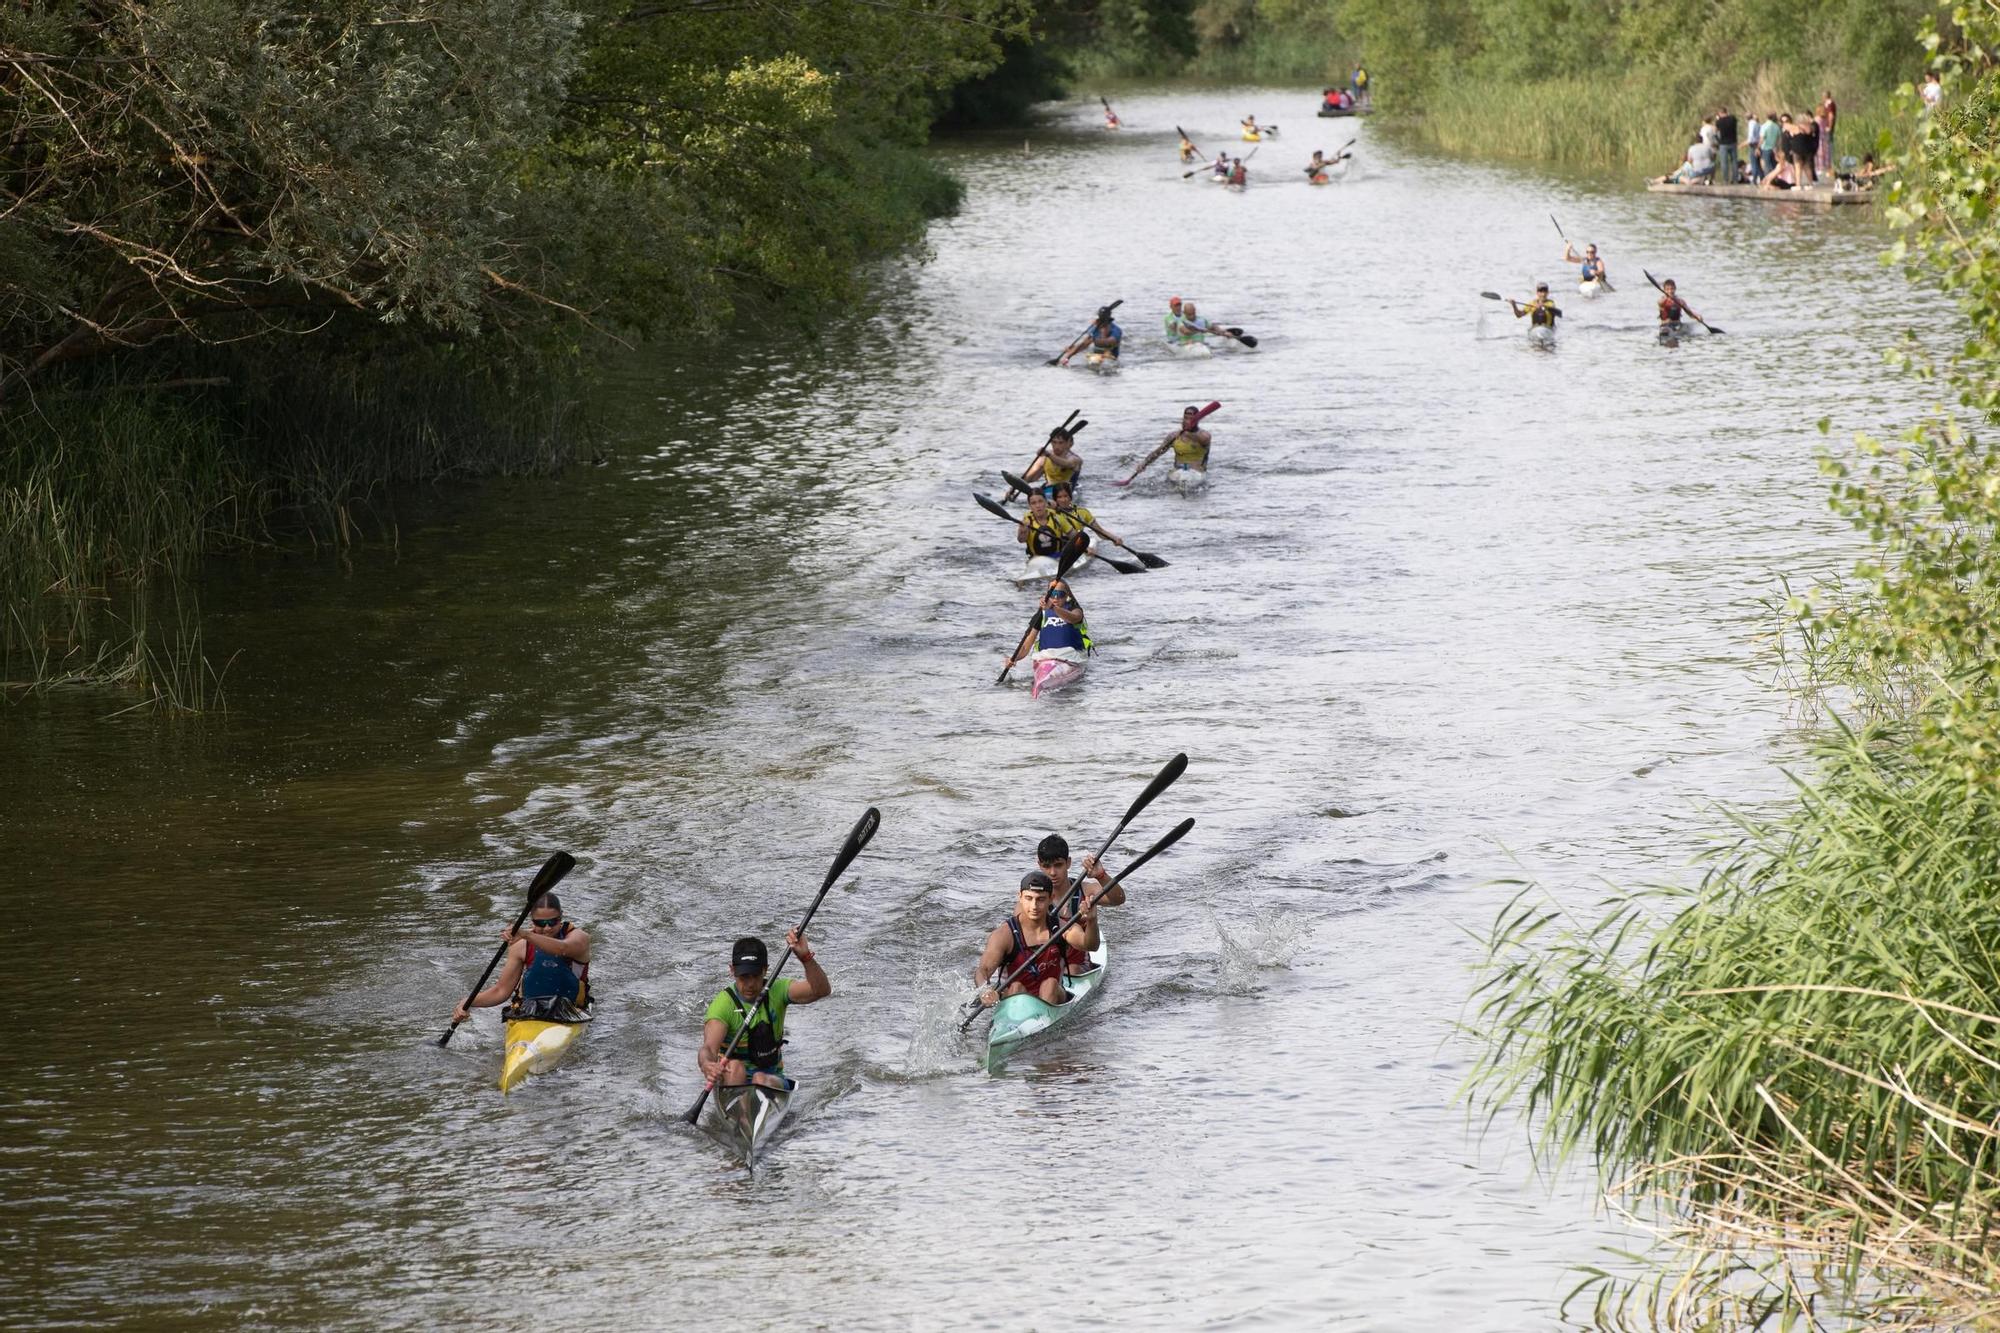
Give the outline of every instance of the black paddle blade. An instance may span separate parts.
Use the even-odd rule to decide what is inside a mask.
[[[1072,411],[1062,424],[1062,429],[1069,429],[1080,413],[1080,408]]]
[[[1664,293],[1664,289],[1658,280],[1656,280],[1650,272],[1642,269],[1642,271],[1648,282],[1656,288]]]
[[[974,493],[974,498],[982,508],[1009,522],[1020,521],[1013,515],[999,502],[986,495],[979,493]]]
[[[1161,793],[1185,772],[1189,761],[1185,753],[1177,753],[1161,770],[1128,810],[1125,820],[1128,823]]]
[[[1488,291],[1483,291],[1478,294],[1483,298],[1495,301],[1501,301],[1505,299],[1496,292]]]
[[[880,814],[878,809],[872,806],[866,809],[851,831],[826,876],[822,888],[822,894],[836,881],[872,839],[879,827]]]
[[[1083,419],[1076,422],[1073,426],[1069,427],[1070,434],[1073,440],[1075,435],[1079,433],[1089,425],[1088,419]]]
[[[1146,569],[1143,565],[1117,559],[1106,554],[1101,549],[1097,554],[1096,558],[1101,562],[1108,565],[1121,575],[1146,573]]]
[[[1018,475],[1003,469],[1000,474],[1005,481],[1015,490],[1025,494],[1033,494],[1040,488]]]
[[[1088,550],[1089,546],[1087,536],[1080,530],[1070,541],[1059,562],[1058,570],[1055,579],[1062,580],[1074,565]]]
[[[548,859],[532,881],[527,894],[527,900],[531,908],[534,900],[557,885],[576,865],[573,855],[559,850]]]
[[[1133,550],[1133,554],[1149,569],[1160,569],[1169,567],[1170,562],[1163,558],[1151,553],[1137,550]]]
[[[1246,334],[1237,334],[1237,340],[1247,347],[1254,349],[1259,345],[1259,338]]]

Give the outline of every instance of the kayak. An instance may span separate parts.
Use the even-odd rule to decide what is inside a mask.
[[[1706,331],[1698,325],[1676,322],[1659,324],[1657,336],[1661,342],[1672,342],[1684,339],[1702,337]]]
[[[1083,675],[1086,665],[1085,661],[1058,657],[1038,658],[1034,663],[1034,675],[1030,698],[1037,698],[1043,693],[1058,690],[1076,682]]]
[[[1246,130],[1240,135],[1243,142],[1260,142],[1263,136],[1256,132]]]
[[[1581,296],[1587,299],[1595,299],[1605,292],[1604,285],[1601,279],[1580,281],[1578,289]]]
[[[1059,565],[1058,558],[1049,556],[1030,556],[1021,572],[1013,580],[1018,586],[1025,587],[1045,584],[1055,578]],[[1074,577],[1089,568],[1096,558],[1096,548],[1092,547],[1072,564],[1069,577]]]
[[[1014,1051],[1072,1018],[1103,987],[1108,965],[1108,945],[1100,938],[1099,947],[1088,955],[1090,966],[1085,972],[1065,977],[1064,983],[1070,997],[1061,1005],[1050,1006],[1036,996],[1018,995],[1001,1000],[994,1008],[988,1035],[986,1066],[989,1072],[997,1072]]]
[[[1168,344],[1170,351],[1174,356],[1185,359],[1204,359],[1212,356],[1213,352],[1209,345],[1202,341],[1170,341]]]
[[[1531,325],[1528,331],[1528,340],[1532,346],[1552,350],[1555,345],[1555,332],[1553,326],[1543,325]]]
[[[562,1060],[582,1030],[583,1022],[556,1022],[533,1019],[514,1019],[506,1021],[504,1029],[506,1046],[499,1086],[504,1095],[532,1075],[548,1072]]]
[[[742,1156],[746,1168],[754,1169],[757,1156],[767,1144],[787,1114],[790,1101],[798,1082],[788,1079],[788,1088],[776,1089],[754,1083],[715,1088],[716,1122],[720,1136]]]
[[[1186,490],[1191,491],[1205,486],[1207,478],[1206,469],[1174,464],[1167,474],[1168,483]]]
[[[1115,373],[1119,368],[1119,358],[1114,354],[1093,350],[1086,354],[1086,364],[1093,370],[1101,374]]]

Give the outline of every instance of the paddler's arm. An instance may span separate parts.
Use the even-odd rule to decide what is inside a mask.
[[[1061,364],[1066,365],[1075,354],[1091,343],[1095,326],[1093,325],[1069,345],[1061,356]]]
[[[1569,263],[1582,264],[1583,258],[1575,253],[1571,244],[1565,240],[1565,251],[1564,262]]]
[[[526,942],[518,939],[508,947],[505,963],[493,983],[473,997],[469,1006],[462,1001],[453,1014],[456,1020],[463,1023],[469,1016],[469,1009],[500,1005],[510,998],[519,982],[525,967]]]
[[[1024,515],[1017,525],[1017,540],[1024,545],[1030,543],[1032,531],[1028,517]]]
[[[1026,657],[1035,638],[1039,627],[1039,620],[1036,625],[1028,629],[1014,652],[1008,656],[1007,662],[1010,667]]]
[[[1088,952],[1098,948],[1101,943],[1101,936],[1097,921],[1095,904],[1087,899],[1075,923],[1063,932],[1064,941],[1076,948]]]
[[[1044,600],[1044,612],[1051,612],[1066,623],[1073,625],[1080,623],[1084,618],[1080,606],[1067,605],[1059,601]]]
[[[827,997],[831,992],[831,983],[802,934],[796,928],[787,934],[787,943],[801,963],[804,971],[804,980],[790,984],[786,1001],[791,1005],[809,1004]]]
[[[572,928],[568,934],[560,939],[547,936],[534,937],[536,947],[544,952],[572,961],[586,963],[590,960],[591,942],[588,933],[579,928]],[[519,939],[529,938],[524,932],[512,938]]]
[[[991,932],[973,971],[975,985],[981,988],[980,999],[983,1004],[990,1006],[998,1001],[997,993],[987,984],[1005,961],[1011,941],[1011,933],[1004,926],[996,928]]]
[[[722,1050],[729,1039],[729,1029],[727,1023],[719,1019],[710,1018],[705,1021],[703,1042],[697,1053],[698,1068],[705,1078],[719,1079],[723,1071]]]
[[[1521,304],[1509,298],[1508,303],[1512,309],[1515,317],[1518,318],[1522,317],[1525,311]]]
[[[1094,855],[1087,854],[1082,863],[1082,871],[1084,879],[1095,879],[1100,886],[1100,895],[1097,900],[1099,906],[1120,906],[1126,902],[1126,893],[1123,885],[1118,885],[1104,892],[1101,887],[1109,881],[1110,877]]]
[[[1103,526],[1093,516],[1087,526],[1100,536],[1118,546],[1124,546],[1122,540]]]

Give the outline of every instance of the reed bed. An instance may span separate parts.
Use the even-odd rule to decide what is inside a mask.
[[[1470,1089],[1491,1113],[1515,1107],[1531,1117],[1544,1161],[1588,1153],[1606,1174],[1613,1198],[1658,1229],[1664,1249],[1639,1273],[1595,1270],[1585,1285],[1596,1327],[1821,1327],[1842,1320],[1878,1327],[1986,1327],[2000,1316],[2000,1240],[1993,1232],[2000,1152],[2000,768],[1993,761],[2000,681],[1993,650],[2000,544],[2000,457],[1942,424],[1914,434],[1900,449],[1864,442],[1854,461],[1826,459],[1836,508],[1873,535],[1875,550],[1850,579],[1788,602],[1794,670],[1824,722],[1794,803],[1776,815],[1738,814],[1695,888],[1615,893],[1582,920],[1525,887],[1499,919],[1469,1024],[1485,1043]]]

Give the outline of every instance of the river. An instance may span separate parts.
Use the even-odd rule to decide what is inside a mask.
[[[397,503],[394,544],[218,562],[201,593],[230,707],[196,719],[114,712],[124,700],[58,693],[0,712],[0,853],[16,891],[13,1035],[0,1054],[9,1326],[984,1328],[1545,1328],[1580,1264],[1636,1237],[1598,1210],[1590,1165],[1539,1177],[1508,1120],[1487,1132],[1454,1096],[1473,1054],[1458,1036],[1485,928],[1521,878],[1586,914],[1608,885],[1683,880],[1718,804],[1776,799],[1798,740],[1771,680],[1760,599],[1852,552],[1813,467],[1817,430],[1894,429],[1924,401],[1880,356],[1911,319],[1942,327],[1949,314],[1876,261],[1886,239],[1868,212],[1651,197],[1621,182],[1405,152],[1362,121],[1315,122],[1312,89],[1129,95],[1116,136],[1081,102],[1042,130],[941,144],[969,197],[930,237],[928,260],[883,266],[884,312],[827,340],[629,357],[604,392],[605,464]],[[973,957],[1045,831],[1093,846],[1176,750],[1192,765],[1121,841],[1114,867],[1188,814],[1199,824],[1107,917],[1116,966],[1095,1013],[995,1078],[951,1032]],[[755,1175],[677,1117],[699,1089],[691,1051],[736,934],[783,935],[867,804],[882,829],[813,926],[836,995],[792,1016],[788,1067],[804,1081],[791,1120]],[[971,504],[1073,407],[1085,413],[1086,503],[1169,570],[1079,578],[1101,654],[1081,685],[1043,701],[992,681],[1027,612],[1007,529]],[[492,1010],[441,1051],[433,1041],[544,857],[565,847],[580,859],[561,894],[595,938],[600,1015],[569,1064],[503,1100]],[[1212,397],[1213,484],[1188,498],[1150,475],[1126,493],[1104,482]],[[1179,176],[1174,122],[1212,154],[1250,111],[1280,122],[1241,195]],[[1164,298],[1177,293],[1262,338],[1260,350],[1179,361],[1157,339]],[[1042,366],[1097,305],[1119,298],[1129,351],[1118,375]],[[1671,277],[1725,337],[1657,346],[1642,266]],[[1481,289],[1523,296],[1541,276],[1570,310],[1554,353],[1535,350]],[[1602,247],[1619,292],[1593,304],[1573,297],[1551,218]],[[1356,166],[1337,187],[1308,189],[1298,166],[1358,135]]]

